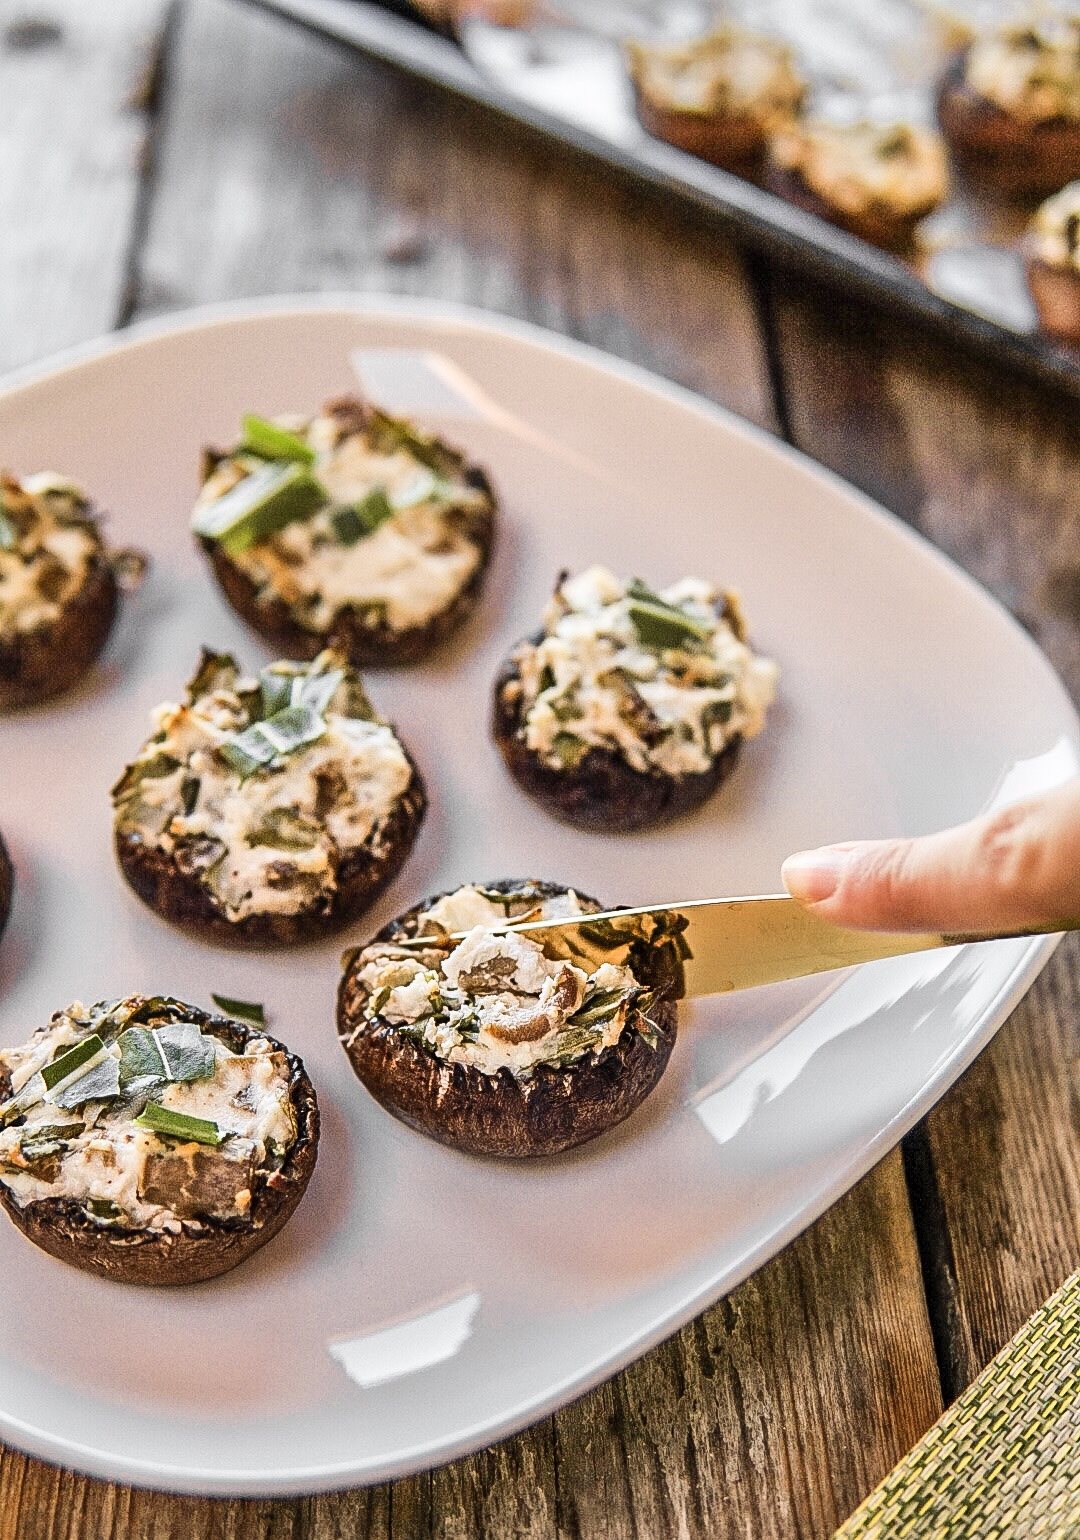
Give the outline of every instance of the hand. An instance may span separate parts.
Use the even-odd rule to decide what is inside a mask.
[[[1080,778],[1053,791],[1010,806],[949,830],[919,838],[848,843],[795,854],[784,863],[781,874],[789,892],[824,918],[849,927],[890,930],[1005,933],[1080,917]]]

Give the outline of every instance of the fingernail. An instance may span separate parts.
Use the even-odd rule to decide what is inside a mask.
[[[801,852],[789,857],[783,864],[781,874],[789,893],[803,903],[818,903],[832,896],[838,887],[843,869],[848,859],[848,852],[834,847],[825,847],[820,849]]]

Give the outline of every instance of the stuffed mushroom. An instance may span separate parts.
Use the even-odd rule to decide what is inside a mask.
[[[2,836],[0,836],[0,936],[2,936],[9,918],[13,894],[14,880],[13,868],[8,851]]]
[[[210,939],[257,944],[287,944],[321,935],[361,914],[403,865],[419,831],[427,803],[418,770],[393,729],[373,708],[358,677],[341,656],[327,650],[311,663],[276,662],[249,678],[231,656],[206,652],[181,704],[164,704],[153,715],[155,731],[114,787],[115,845],[122,871],[138,895],[157,913]]]
[[[767,184],[776,194],[881,248],[902,253],[913,247],[916,225],[943,202],[949,189],[944,143],[934,130],[905,123],[839,122],[816,121],[791,125],[773,139]]]
[[[129,587],[141,573],[141,560],[132,553],[111,553],[106,549],[93,508],[82,490],[66,478],[44,473],[19,480],[7,474],[0,476],[0,710],[36,704],[71,690],[83,677],[104,648],[116,616],[120,586]]]
[[[1026,241],[1026,263],[1028,282],[1043,330],[1059,340],[1080,346],[1080,180],[1075,180],[1040,206]]]
[[[409,663],[423,657],[464,620],[476,604],[493,545],[496,501],[486,474],[448,444],[356,398],[333,401],[310,420],[245,418],[242,443],[228,452],[207,451],[204,483],[195,508],[193,528],[231,605],[261,636],[287,656],[310,659],[332,644],[358,666]]]
[[[657,1084],[667,1064],[676,1038],[676,999],[682,992],[683,945],[677,929],[650,919],[633,931],[618,932],[609,920],[575,933],[574,944],[563,948],[497,929],[530,918],[557,918],[598,911],[597,902],[560,886],[531,880],[466,886],[415,907],[383,929],[370,944],[347,955],[339,995],[338,1032],[355,1071],[370,1093],[396,1118],[444,1143],[474,1154],[513,1157],[548,1155],[582,1144],[627,1118]]]
[[[981,35],[951,62],[938,93],[938,116],[951,148],[972,179],[1008,198],[1044,197],[1080,175],[1080,15],[1005,25]]]
[[[319,1121],[315,1092],[300,1060],[264,1032],[168,998],[133,997],[59,1011],[21,1046],[0,1052],[0,1203],[23,1234],[56,1258],[116,1281],[154,1285],[196,1283],[224,1273],[254,1253],[283,1227],[302,1197],[316,1161]]]
[[[585,828],[615,832],[638,829],[694,808],[714,792],[733,767],[744,741],[761,731],[779,679],[777,665],[750,650],[737,595],[690,577],[656,593],[637,578],[626,584],[602,567],[561,579],[545,614],[543,630],[514,649],[496,680],[492,730],[508,767],[521,786],[557,816]]]
[[[724,24],[699,40],[677,45],[634,41],[627,46],[627,61],[640,121],[649,133],[723,168],[744,175],[755,175],[763,160],[771,131],[798,114],[806,88],[787,46],[732,24]]]

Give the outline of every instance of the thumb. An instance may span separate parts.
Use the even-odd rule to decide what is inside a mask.
[[[1001,809],[955,828],[920,838],[840,844],[797,854],[783,864],[782,877],[791,895],[834,923],[868,929],[941,931],[946,933],[1005,932],[1065,922],[1080,914],[1080,780],[1047,794]]]

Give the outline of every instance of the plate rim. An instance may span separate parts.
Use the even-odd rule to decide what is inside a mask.
[[[370,1485],[441,1466],[509,1437],[587,1393],[646,1354],[739,1285],[800,1235],[884,1158],[953,1085],[991,1041],[1049,961],[1062,937],[1032,938],[1007,975],[979,1025],[944,1058],[922,1088],[819,1187],[794,1217],[782,1220],[744,1254],[722,1281],[700,1284],[632,1342],[601,1356],[545,1393],[514,1405],[502,1417],[459,1430],[454,1436],[401,1452],[393,1459],[355,1460],[323,1466],[201,1471],[189,1466],[107,1454],[77,1441],[43,1431],[0,1409],[0,1438],[29,1455],[106,1480],[171,1492],[212,1497],[297,1496]],[[318,294],[285,294],[221,301],[154,317],[88,340],[0,376],[0,407],[15,395],[107,358],[140,350],[178,334],[190,334],[236,323],[287,320],[315,312],[419,323],[450,324],[466,331],[492,334],[557,355],[676,402],[798,468],[851,502],[883,533],[909,542],[1004,621],[1013,643],[1029,654],[1054,686],[1075,733],[1080,730],[1080,717],[1049,658],[999,600],[930,540],[838,474],[763,427],[644,366],[528,321],[457,302],[407,296],[332,291]]]

